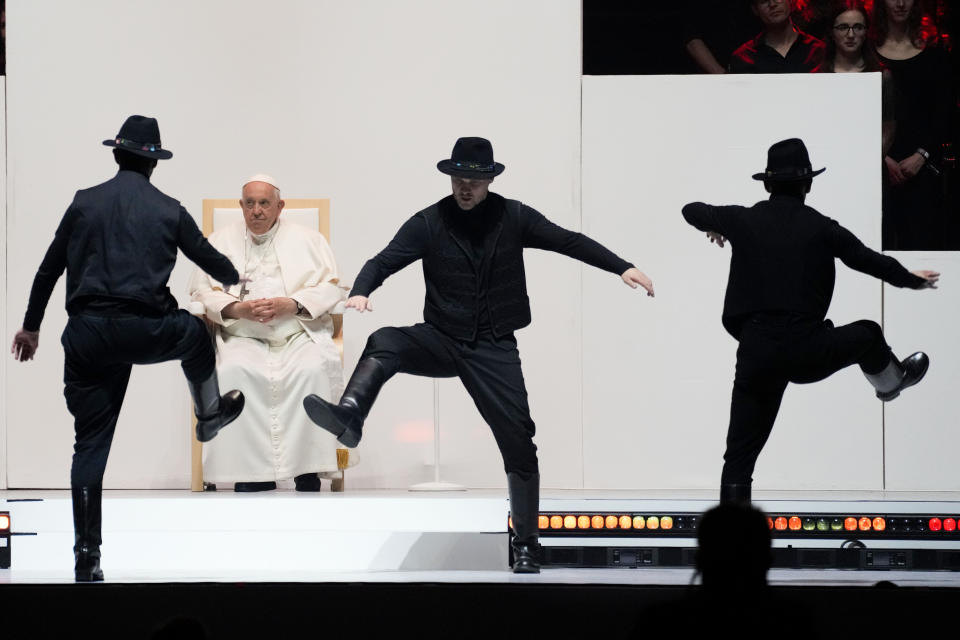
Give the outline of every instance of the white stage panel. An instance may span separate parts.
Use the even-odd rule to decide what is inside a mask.
[[[68,0],[43,3],[9,2],[8,61],[9,182],[7,326],[16,329],[22,319],[33,275],[75,190],[105,181],[116,171],[108,148],[101,146],[132,112],[159,118],[163,143],[175,156],[157,167],[152,181],[198,216],[202,199],[237,194],[246,176],[265,171],[281,181],[285,197],[330,197],[333,248],[346,285],[412,214],[450,193],[450,179],[435,168],[460,136],[487,136],[506,169],[493,190],[529,202],[561,225],[577,227],[579,194],[580,3],[574,0],[491,0],[482,7],[439,0],[352,2],[300,0],[265,5],[254,0],[172,1],[134,7],[125,0],[102,0],[95,11]],[[536,328],[520,336],[535,416],[544,427],[538,442],[554,466],[545,470],[545,480],[557,485],[579,487],[579,440],[579,296],[566,283],[578,282],[579,266],[559,256],[530,256],[527,271]],[[65,322],[63,282],[51,297],[37,360],[17,368],[4,385],[8,425],[8,476],[13,487],[67,487],[73,434],[72,422],[62,399],[62,351],[57,340]],[[189,486],[189,398],[178,366],[134,369],[105,480],[108,487],[152,488]],[[348,472],[348,488],[402,487],[432,479],[432,383],[399,375],[382,392],[358,452],[362,463]],[[423,291],[421,268],[414,264],[374,294],[375,313],[345,317],[346,375],[350,375],[370,333],[380,326],[414,324],[422,319]],[[486,432],[483,455],[475,455],[474,433],[451,422],[442,451],[462,479],[480,487],[503,484],[503,471]],[[171,289],[183,305],[191,265],[182,259],[171,279]],[[455,392],[444,406],[454,415],[477,416],[472,401]],[[154,39],[142,36],[144,24],[178,46],[158,57]],[[551,355],[555,344],[572,345],[560,368]],[[480,56],[484,63],[464,65]]]
[[[957,408],[957,393],[960,388],[960,336],[956,330],[960,308],[958,276],[960,272],[960,252],[889,252],[911,270],[929,269],[941,272],[943,278],[937,289],[920,291],[884,286],[884,329],[888,342],[897,356],[903,358],[916,351],[924,351],[930,356],[930,369],[922,381],[885,406],[885,471],[887,488],[893,490],[955,490],[960,488],[960,477],[957,473],[957,453],[960,449],[960,419]]]
[[[585,77],[583,85],[583,229],[594,238],[618,238],[617,248],[653,279],[658,296],[651,300],[626,289],[616,278],[586,267],[583,277],[583,415],[585,487],[704,488],[719,485],[737,345],[719,324],[731,249],[720,250],[682,219],[683,204],[698,200],[716,204],[751,204],[768,196],[750,174],[764,170],[768,145],[791,136],[805,139],[815,168],[826,166],[828,172],[816,178],[808,203],[853,231],[868,245],[880,247],[880,78],[875,73],[807,76],[705,76]],[[817,385],[791,386],[786,393],[779,418],[754,474],[756,488],[823,489],[882,489],[882,408],[857,368],[850,368]],[[834,302],[828,315],[837,325],[865,317],[880,321],[881,291],[879,282],[839,266]],[[855,117],[838,118],[839,108]]]

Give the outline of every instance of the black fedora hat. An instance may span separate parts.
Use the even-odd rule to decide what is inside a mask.
[[[449,160],[442,160],[437,163],[438,170],[445,174],[458,177],[473,179],[491,179],[503,172],[505,168],[503,164],[494,162],[491,143],[487,139],[476,137],[462,137],[457,140],[454,146]]]
[[[126,119],[115,139],[103,140],[104,145],[124,150],[144,157],[158,159],[169,159],[173,155],[171,151],[162,149],[161,144],[158,124],[156,119],[137,115],[132,115]]]
[[[824,172],[825,168],[814,171],[810,162],[808,152],[802,140],[794,138],[781,141],[774,144],[768,149],[768,157],[766,171],[752,175],[755,180],[778,182],[784,182],[804,180],[814,177]]]

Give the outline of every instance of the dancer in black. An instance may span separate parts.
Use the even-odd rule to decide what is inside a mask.
[[[825,317],[832,296],[835,277],[835,258],[840,258],[847,266],[899,287],[934,288],[940,275],[932,271],[908,271],[894,259],[868,249],[848,230],[803,203],[815,177],[826,169],[812,170],[805,144],[797,138],[775,143],[769,150],[766,171],[752,177],[763,182],[771,198],[750,207],[690,203],[683,208],[684,219],[722,247],[728,239],[732,246],[732,256],[723,314],[723,325],[739,343],[728,434],[721,481],[721,502],[750,502],[753,468],[772,428],[787,384],[816,382],[851,364],[858,364],[882,401],[895,399],[902,390],[920,381],[928,368],[928,356],[917,352],[901,362],[892,354],[877,323],[865,319],[837,328]]]
[[[504,460],[515,536],[514,543],[514,572],[539,572],[538,517],[539,473],[534,434],[514,331],[527,326],[531,320],[524,273],[522,250],[529,247],[559,252],[620,276],[632,288],[640,286],[653,296],[653,283],[642,272],[586,236],[560,228],[532,208],[488,191],[490,182],[505,169],[494,161],[491,143],[483,138],[460,138],[454,146],[451,159],[438,162],[438,170],[451,176],[453,194],[409,218],[386,248],[366,263],[358,276],[346,305],[359,311],[372,310],[368,297],[386,278],[418,259],[423,260],[426,294],[423,323],[408,327],[385,327],[372,334],[338,405],[333,405],[312,394],[303,400],[309,418],[338,437],[341,443],[353,448],[360,440],[363,423],[382,385],[397,372],[433,377],[459,377],[492,431]]]
[[[240,279],[230,260],[210,246],[187,211],[178,202],[156,189],[149,180],[158,159],[169,159],[173,153],[162,148],[156,119],[131,115],[115,138],[102,143],[113,148],[119,171],[114,178],[98,186],[78,192],[63,217],[34,280],[23,325],[14,338],[12,352],[20,362],[32,359],[38,347],[40,325],[52,290],[65,269],[67,273],[66,305],[70,317],[61,339],[65,352],[64,396],[75,421],[76,437],[71,475],[75,536],[75,576],[77,581],[104,580],[100,567],[102,478],[132,366],[180,359],[194,401],[198,440],[207,441],[240,414],[245,400],[238,390],[220,396],[216,374],[214,350],[203,321],[179,309],[166,284],[179,250],[222,283],[235,284]]]

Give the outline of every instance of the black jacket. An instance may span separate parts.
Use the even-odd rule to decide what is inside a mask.
[[[79,191],[64,215],[35,277],[23,326],[25,330],[35,331],[39,329],[51,292],[63,271],[67,271],[66,307],[73,314],[88,300],[110,300],[159,315],[176,310],[177,304],[166,284],[176,260],[178,247],[190,259],[220,282],[233,285],[239,281],[239,275],[229,260],[213,248],[203,236],[192,217],[179,203],[155,188],[143,174],[122,169],[114,178],[100,185]]]
[[[912,274],[896,260],[867,248],[850,231],[806,205],[798,197],[774,196],[749,208],[741,206],[713,206],[698,202],[686,205],[682,212],[686,221],[701,231],[715,231],[731,241],[732,254],[723,314],[723,324],[730,334],[738,339],[743,321],[752,314],[760,312],[785,312],[820,320],[824,319],[832,297],[835,279],[835,258],[839,258],[849,267],[899,287],[921,288],[926,280]]]
[[[366,263],[357,277],[351,295],[369,296],[389,276],[418,259],[422,260],[426,289],[424,320],[457,340],[471,341],[476,339],[480,309],[485,298],[492,333],[498,337],[528,325],[531,319],[522,252],[524,248],[536,248],[558,252],[610,272],[621,274],[632,266],[590,238],[555,225],[535,210],[514,200],[508,200],[490,192],[487,214],[493,216],[483,240],[483,259],[478,270],[472,260],[470,242],[448,218],[451,207],[456,207],[452,195],[417,213],[406,222],[386,248]]]

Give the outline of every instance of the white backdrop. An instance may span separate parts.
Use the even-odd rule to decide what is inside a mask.
[[[618,237],[630,247],[628,253],[656,281],[658,296],[650,301],[630,298],[593,270],[584,274],[584,399],[584,465],[585,487],[714,487],[719,480],[737,344],[719,324],[731,249],[720,250],[684,221],[679,211],[685,203],[698,200],[716,204],[751,204],[767,197],[762,185],[749,177],[765,168],[767,147],[775,141],[796,136],[805,140],[816,169],[826,165],[827,172],[816,178],[808,203],[846,226],[870,246],[880,246],[879,74],[835,75],[585,78],[583,96],[583,226],[586,233],[600,237]],[[857,367],[850,367],[818,385],[789,386],[775,427],[754,474],[756,488],[882,489],[882,409]],[[862,317],[881,321],[881,284],[840,265],[830,317],[839,325]],[[858,117],[840,120],[836,117],[838,106]]]
[[[808,201],[876,247],[879,243],[879,80],[873,76],[583,78],[581,126],[580,3],[573,0],[488,0],[483,7],[435,0],[286,1],[267,5],[253,0],[148,3],[9,0],[7,125],[8,129],[6,340],[20,326],[34,272],[75,189],[104,181],[115,171],[108,148],[100,146],[132,112],[159,117],[164,142],[176,155],[158,167],[153,181],[198,216],[202,198],[238,197],[242,179],[259,171],[279,178],[286,196],[332,198],[332,245],[348,282],[409,216],[449,192],[449,181],[434,169],[460,135],[488,136],[506,169],[493,190],[525,201],[564,227],[581,229],[648,272],[658,285],[656,300],[627,289],[615,277],[555,255],[532,251],[525,257],[535,324],[518,333],[546,488],[715,488],[719,473],[736,345],[719,323],[729,251],[714,248],[679,216],[684,202],[750,203],[766,196],[748,176],[762,168],[769,143],[795,134],[807,139],[815,165],[828,167]],[[914,327],[911,291],[904,294],[888,329],[897,352],[929,347],[933,360],[930,392],[904,394],[886,417],[856,367],[815,386],[791,387],[755,477],[760,488],[877,489],[887,480],[889,488],[956,488],[953,477],[925,465],[932,445],[946,465],[953,419],[946,401],[932,391],[956,388],[957,371],[940,365],[960,360],[950,321],[920,323],[936,340],[907,340]],[[37,360],[24,365],[7,361],[0,473],[12,487],[67,487],[73,428],[61,395],[63,282],[49,303]],[[106,486],[140,488],[189,486],[188,396],[178,365],[135,368],[109,463]],[[431,478],[433,397],[430,380],[399,375],[386,386],[372,413],[349,487],[402,487]],[[503,486],[503,472],[493,439],[457,380],[442,380],[440,398],[443,478],[476,487]],[[374,296],[375,313],[345,318],[347,373],[351,371],[368,335],[378,327],[420,321],[423,293],[421,270],[416,264],[390,279]],[[831,317],[839,323],[863,317],[881,319],[881,285],[841,266]],[[943,291],[921,299],[942,318],[954,318],[959,303]],[[170,280],[182,303],[191,265],[182,259]],[[922,424],[910,410],[928,397]]]
[[[578,227],[580,16],[577,0],[490,0],[481,6],[437,0],[403,2],[287,0],[268,4],[253,0],[168,1],[160,3],[96,0],[89,2],[11,0],[8,4],[9,255],[7,327],[20,326],[33,274],[74,191],[109,179],[116,167],[101,140],[114,136],[127,114],[136,113],[158,117],[164,144],[175,156],[157,167],[153,181],[198,216],[203,197],[238,197],[245,176],[266,171],[281,180],[285,197],[331,197],[333,249],[348,280],[388,241],[406,218],[450,192],[449,179],[434,168],[461,135],[480,135],[492,139],[496,156],[508,168],[495,184],[497,192],[528,201],[563,226]],[[564,486],[579,483],[579,354],[558,368],[551,361],[553,346],[579,334],[579,297],[549,283],[578,279],[578,265],[559,257],[535,255],[527,259],[536,329],[519,334],[535,415],[540,424],[545,484]],[[36,361],[17,367],[5,386],[9,481],[12,487],[66,487],[73,429],[61,395],[62,352],[57,341],[65,322],[62,280],[49,305]],[[135,368],[105,479],[110,487],[186,487],[189,471],[187,391],[177,364]],[[380,394],[349,486],[398,487],[432,478],[432,383],[400,375]],[[346,318],[346,360],[351,371],[368,334],[380,326],[420,321],[424,290],[419,267],[411,266],[374,295],[375,314]],[[450,426],[465,436],[444,444],[445,476],[477,486],[502,486],[503,472],[490,434],[474,423]],[[445,415],[473,414],[472,404],[455,390],[444,404]],[[170,286],[182,303],[191,265],[181,260]]]

